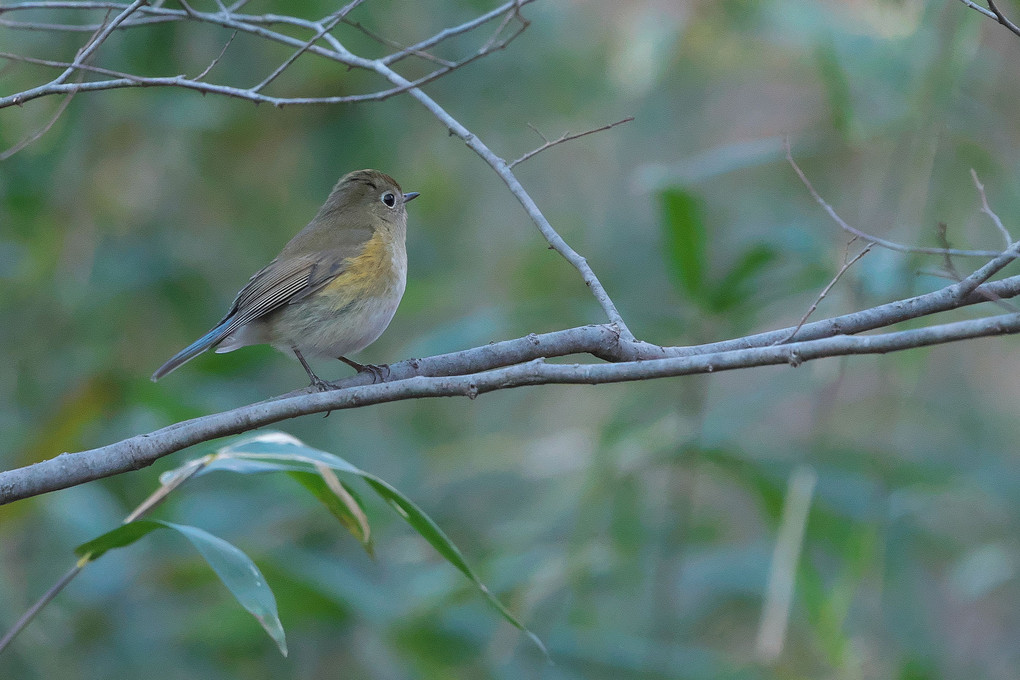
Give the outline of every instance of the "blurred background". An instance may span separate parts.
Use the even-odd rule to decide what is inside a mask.
[[[259,564],[276,594],[292,652],[286,660],[183,539],[162,531],[91,566],[37,618],[0,660],[0,676],[12,678],[848,678],[1015,678],[1020,672],[1020,464],[1016,442],[1018,339],[1006,337],[907,352],[634,384],[536,387],[461,399],[404,402],[287,421],[279,428],[388,480],[438,521],[486,583],[550,648],[552,666],[453,568],[381,503],[366,497],[377,549],[374,561],[317,503],[286,478],[209,475],[183,488],[155,516],[201,527],[241,547]],[[632,123],[546,151],[518,167],[521,180],[555,227],[591,263],[638,337],[656,344],[693,344],[796,324],[842,263],[848,240],[811,199],[783,157],[783,135],[815,186],[849,223],[895,241],[936,247],[939,221],[955,247],[999,248],[1002,238],[983,214],[969,172],[975,168],[1004,223],[1019,234],[1020,89],[1015,68],[1020,39],[958,2],[765,0],[540,2],[523,9],[532,26],[509,47],[424,88],[507,160],[542,143],[529,124],[551,138],[635,116]],[[305,386],[302,367],[266,346],[201,357],[155,385],[152,370],[219,320],[239,287],[311,218],[340,174],[363,166],[382,169],[422,197],[410,205],[408,291],[390,329],[357,360],[384,363],[605,320],[575,271],[548,247],[494,173],[412,99],[400,96],[375,104],[276,108],[178,90],[136,89],[78,95],[48,133],[0,166],[0,467],[11,469]],[[73,563],[73,547],[113,527],[156,486],[158,473],[216,449],[213,443],[173,455],[148,469],[0,508],[0,628],[5,629]],[[138,28],[111,37],[94,63],[151,75],[198,74],[220,53],[229,30],[182,24]],[[940,288],[941,261],[875,249],[820,304],[817,319]],[[789,479],[799,469],[810,503],[782,651],[764,654],[757,640]],[[495,7],[481,0],[422,3],[369,0],[350,17],[403,45]],[[345,94],[380,87],[376,78],[306,56],[268,91],[287,96]],[[291,51],[239,35],[207,79],[248,87],[270,73]],[[68,61],[87,35],[0,29],[2,50]],[[51,98],[0,111],[0,148],[8,148],[39,127],[61,102]],[[49,81],[57,71],[17,63],[0,69],[0,95]],[[246,10],[318,18],[336,7],[317,0],[255,1]],[[356,53],[379,56],[382,48],[347,26],[334,31]],[[466,54],[486,39],[478,33],[438,49],[447,58]],[[4,15],[7,19],[78,23],[81,13]],[[314,364],[326,379],[350,373],[338,362]],[[938,321],[992,313],[968,308]],[[1020,20],[1020,3],[1003,2],[1003,11]],[[965,273],[981,262],[957,260]]]

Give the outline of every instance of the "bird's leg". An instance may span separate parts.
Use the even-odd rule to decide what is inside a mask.
[[[292,346],[292,350],[299,361],[305,370],[311,382],[311,386],[315,388],[319,391],[327,391],[332,389],[331,385],[317,376],[311,369],[309,365],[306,361],[297,347]]]
[[[371,364],[361,364],[351,360],[343,356],[339,356],[338,359],[357,371],[359,373],[368,372],[372,374],[373,379],[373,383],[380,382],[384,379],[383,371],[384,367]],[[386,370],[388,374],[388,368]]]

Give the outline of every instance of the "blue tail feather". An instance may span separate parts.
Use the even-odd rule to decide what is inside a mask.
[[[221,341],[226,334],[226,329],[232,319],[228,318],[204,335],[172,357],[155,372],[151,378],[154,382],[166,375],[185,363]]]

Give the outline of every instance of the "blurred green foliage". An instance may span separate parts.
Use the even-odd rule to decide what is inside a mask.
[[[95,564],[51,604],[0,660],[0,678],[306,678],[1015,678],[1020,667],[1020,477],[1016,438],[1016,340],[999,338],[905,353],[629,385],[532,388],[465,399],[400,403],[287,422],[285,430],[392,483],[438,522],[493,593],[548,645],[554,666],[485,603],[470,583],[375,499],[365,498],[374,534],[374,561],[312,497],[277,476],[199,479],[159,510],[157,518],[203,528],[251,555],[274,590],[291,652],[286,660],[195,556],[162,531]],[[523,9],[532,26],[508,48],[427,86],[426,91],[504,157],[514,159],[540,142],[527,123],[551,137],[634,116],[635,122],[549,150],[519,166],[519,176],[557,230],[592,264],[639,338],[666,345],[705,342],[795,324],[841,264],[847,238],[820,211],[784,160],[782,136],[818,190],[850,224],[900,242],[937,246],[940,220],[954,246],[995,248],[999,234],[982,214],[968,171],[975,168],[997,213],[1017,232],[1020,87],[1014,73],[1019,39],[960,3],[763,1],[554,3],[541,0]],[[307,222],[341,173],[360,167],[380,167],[423,196],[410,206],[408,291],[391,327],[359,360],[380,363],[603,320],[581,279],[543,241],[496,176],[409,97],[347,107],[266,107],[184,91],[137,89],[77,95],[47,135],[0,165],[0,463],[15,468],[303,386],[301,366],[265,347],[201,357],[156,385],[151,370],[218,320],[239,287]],[[0,627],[5,628],[73,562],[72,547],[113,527],[153,488],[157,474],[215,446],[175,455],[151,469],[0,508]],[[754,645],[788,477],[802,463],[818,473],[783,653],[763,662]],[[228,30],[161,23],[114,36],[94,63],[155,74],[199,73],[221,52]],[[936,261],[876,250],[857,263],[821,304],[815,317],[847,312],[939,287]],[[352,17],[401,44],[413,42],[492,6],[481,2],[411,3],[369,0]],[[281,95],[349,93],[379,85],[374,78],[307,55],[270,88]],[[239,35],[208,78],[243,85],[259,82],[291,52]],[[0,29],[3,51],[68,60],[85,36]],[[51,98],[0,111],[0,148],[7,149],[46,121],[60,102]],[[24,63],[0,70],[3,94],[34,86],[55,71]],[[262,2],[247,9],[319,17],[334,5],[298,0],[285,6]],[[354,51],[377,57],[383,48],[345,27],[337,33]],[[479,45],[466,35],[439,52],[451,58]],[[316,369],[329,378],[348,369],[324,364]]]

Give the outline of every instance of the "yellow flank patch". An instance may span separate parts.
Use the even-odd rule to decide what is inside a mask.
[[[339,309],[357,300],[383,295],[393,285],[398,274],[394,265],[394,259],[390,248],[382,233],[377,231],[366,244],[363,251],[357,256],[349,260],[345,270],[322,289],[318,296],[325,296]]]

